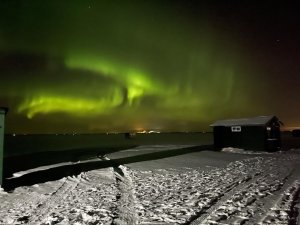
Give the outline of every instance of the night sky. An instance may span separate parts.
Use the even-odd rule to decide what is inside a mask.
[[[218,119],[247,117],[263,115],[277,115],[283,122],[287,128],[300,126],[300,106],[299,102],[300,72],[300,8],[288,1],[262,1],[258,3],[254,1],[198,1],[155,0],[142,1],[84,0],[78,1],[0,0],[0,105],[10,107],[6,122],[6,131],[11,133],[118,132],[141,130],[174,131],[196,131],[209,130],[209,124]]]

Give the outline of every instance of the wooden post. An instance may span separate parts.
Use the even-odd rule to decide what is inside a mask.
[[[7,108],[1,107],[0,108],[0,187],[2,186],[3,178],[3,162],[4,152],[3,148],[4,142],[4,123],[5,115],[7,112]]]

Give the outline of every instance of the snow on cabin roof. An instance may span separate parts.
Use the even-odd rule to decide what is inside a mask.
[[[273,116],[257,116],[259,117],[247,118],[237,119],[219,120],[209,126],[246,126],[265,125],[274,118],[278,120],[277,117]]]

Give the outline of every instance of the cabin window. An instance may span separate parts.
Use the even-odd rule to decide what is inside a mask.
[[[232,132],[241,132],[241,126],[232,126],[231,129]]]

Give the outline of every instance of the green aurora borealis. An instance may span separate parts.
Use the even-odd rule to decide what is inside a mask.
[[[231,117],[244,117],[269,114],[276,114],[284,120],[291,117],[285,113],[279,103],[274,107],[270,102],[271,97],[268,93],[274,92],[274,83],[270,82],[270,73],[256,56],[258,52],[244,38],[243,29],[233,32],[229,29],[233,24],[225,19],[220,22],[217,17],[212,16],[204,8],[198,15],[190,15],[190,6],[178,7],[171,1],[77,1],[70,3],[63,1],[1,1],[0,60],[1,91],[0,100],[1,105],[10,107],[7,122],[7,132],[43,133],[52,132],[95,132],[140,130],[144,129],[166,131],[195,131],[208,130],[208,126],[213,120]],[[294,124],[294,118],[286,122],[290,125]]]

